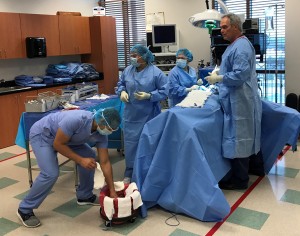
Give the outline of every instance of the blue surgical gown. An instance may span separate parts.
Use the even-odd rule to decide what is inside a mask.
[[[191,87],[197,83],[197,78],[195,69],[192,67],[188,66],[188,72],[187,72],[183,69],[177,66],[175,66],[170,72],[168,75],[168,82],[169,92],[168,96],[169,100],[169,106],[172,107],[179,103],[186,97],[188,93],[185,88],[189,88]]]
[[[139,72],[131,65],[126,68],[125,69],[120,77],[117,87],[116,93],[120,95],[122,91],[126,91],[129,96],[129,102],[125,103],[123,117],[124,146],[126,167],[125,173],[125,177],[131,177],[133,169],[139,138],[145,123],[160,114],[161,110],[160,101],[165,99],[167,96],[167,77],[160,69],[150,63],[149,65]],[[134,98],[134,92],[145,92],[151,94],[151,98],[144,100],[138,100]]]
[[[262,106],[260,96],[259,98],[256,70],[256,66],[255,51],[252,45],[246,37],[242,36],[229,45],[222,56],[222,61],[219,73],[224,76],[222,82],[218,84],[220,102],[224,112],[223,140],[222,143],[223,156],[227,158],[239,158],[248,157],[260,150]]]

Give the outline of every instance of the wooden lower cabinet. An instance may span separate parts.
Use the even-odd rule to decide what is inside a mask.
[[[0,95],[0,149],[14,145],[15,145],[15,140],[17,133],[21,115],[25,110],[25,101],[28,96],[36,96],[40,93],[42,93],[50,91],[61,95],[61,89],[66,87],[69,85],[63,85],[54,87],[46,88],[42,88],[35,90],[4,95]],[[98,84],[99,94],[104,93],[104,81],[101,80],[97,81],[92,81]]]
[[[30,91],[26,92],[23,92],[5,95],[0,95],[0,148],[4,148],[10,146],[15,145],[15,140],[17,132],[20,119],[22,112],[25,112],[25,101],[27,96],[33,96],[37,95],[37,91]]]

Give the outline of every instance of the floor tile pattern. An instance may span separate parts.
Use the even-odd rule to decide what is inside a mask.
[[[35,212],[43,224],[35,229],[25,228],[20,222],[16,215],[16,211],[20,202],[29,191],[26,155],[24,150],[16,146],[13,146],[0,150],[0,195],[3,203],[0,208],[0,236],[30,235],[45,236],[60,235],[64,236],[82,235],[121,236],[119,235],[140,236],[166,235],[171,236],[185,236],[206,235],[215,226],[216,222],[202,222],[183,215],[176,215],[178,221],[172,220],[176,226],[171,226],[169,218],[172,214],[158,207],[149,209],[147,218],[137,217],[134,223],[129,222],[121,225],[114,225],[110,228],[105,227],[104,221],[100,216],[98,206],[78,206],[76,202],[74,182],[74,163],[70,162],[60,168],[61,174],[51,192],[39,208]],[[225,236],[238,235],[248,236],[257,235],[299,235],[297,224],[300,220],[300,177],[299,173],[300,167],[300,151],[288,151],[262,180],[221,225],[215,232],[215,235]],[[124,167],[124,156],[116,150],[109,150],[113,166],[115,182],[123,179]],[[246,191],[223,191],[230,205],[235,204],[244,195]],[[249,186],[257,180],[258,176],[250,176]],[[38,167],[32,152],[32,167]],[[38,175],[39,171],[32,171],[33,179]],[[66,159],[59,157],[60,163]]]
[[[255,211],[248,209],[247,209],[240,207],[239,206],[227,220],[228,222],[233,223],[255,229],[260,230],[263,225],[268,218],[269,216],[270,215],[262,212]]]

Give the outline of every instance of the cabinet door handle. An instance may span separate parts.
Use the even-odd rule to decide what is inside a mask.
[[[6,50],[4,50],[4,58],[7,58],[6,54]]]

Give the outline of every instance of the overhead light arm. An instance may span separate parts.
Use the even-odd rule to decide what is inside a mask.
[[[210,1],[206,0],[206,7],[208,11],[209,9],[209,2]]]
[[[228,14],[229,12],[228,8],[227,7],[224,2],[220,0],[216,0],[220,6],[224,13],[224,14]]]

